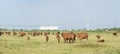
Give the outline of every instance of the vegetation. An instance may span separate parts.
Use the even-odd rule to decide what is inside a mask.
[[[105,28],[101,29],[99,28],[92,30],[88,30],[92,32],[97,32],[110,31],[115,31],[120,32],[120,28],[119,27],[117,28],[118,27],[115,27],[111,28]],[[50,32],[51,32],[51,30],[44,30],[34,29],[30,30],[18,29],[4,29],[0,28],[0,31],[27,31],[25,32],[32,31],[33,32],[40,31],[47,32],[45,31]],[[69,31],[83,31],[82,32],[87,30],[85,29],[78,29],[76,30],[74,29]],[[52,30],[52,33],[53,32],[60,31],[58,30]],[[69,30],[60,30],[62,31],[67,31]]]
[[[77,39],[75,43],[64,43],[63,39],[61,39],[61,43],[59,43],[58,45],[57,40],[55,35],[50,35],[50,39],[49,42],[46,42],[45,40],[45,36],[39,36],[34,37],[32,36],[28,36],[30,37],[30,41],[29,39],[28,41],[26,35],[25,37],[11,36],[13,35],[7,36],[9,35],[4,35],[0,36],[0,54],[120,54],[120,42],[119,44],[120,38],[118,34],[118,37],[113,36],[112,33],[104,32],[99,33],[97,32],[89,32],[89,38],[88,42],[87,40],[79,40]],[[98,43],[96,38],[95,35],[96,35],[99,34],[101,35],[104,40],[105,38],[105,42],[101,43]]]

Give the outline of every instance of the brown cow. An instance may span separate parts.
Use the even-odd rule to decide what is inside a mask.
[[[88,33],[84,32],[86,33],[78,33],[76,34],[78,39],[81,39],[79,40],[83,39],[87,39],[88,41]]]
[[[26,33],[24,32],[19,32],[19,36],[22,37],[26,35]]]
[[[27,40],[30,40],[30,37],[27,36]]]
[[[60,38],[61,40],[60,33],[61,32],[56,33],[57,36],[56,37],[58,41],[59,44],[60,42]]]
[[[10,35],[10,32],[4,32],[8,35]]]
[[[44,34],[46,38],[46,42],[50,41],[49,40],[49,38],[48,33],[46,33]]]
[[[48,32],[44,32],[44,36],[45,35],[51,34]]]
[[[117,32],[113,32],[113,35],[116,36],[117,36]]]
[[[40,31],[40,35],[43,35],[42,31],[41,33]]]
[[[62,36],[64,40],[64,42],[68,42],[68,40],[70,44],[72,42],[73,43],[75,41],[76,35],[75,35],[72,33],[62,33]]]
[[[41,34],[38,32],[33,32],[33,36],[39,36]]]
[[[32,32],[28,32],[28,35],[32,35]]]
[[[102,43],[106,41],[103,39],[101,39],[96,42],[101,42]]]
[[[48,32],[44,32],[44,34],[46,38],[46,42],[50,41],[49,40],[49,39],[48,33],[49,34]]]
[[[47,33],[50,35],[50,32]]]
[[[13,35],[16,36],[18,34],[15,32],[13,32]]]
[[[0,37],[3,33],[4,32],[0,32]]]
[[[99,39],[101,38],[101,35],[96,35],[96,38]]]
[[[101,39],[101,35],[96,35],[97,41],[97,42],[101,42],[101,43],[105,41],[104,39]]]

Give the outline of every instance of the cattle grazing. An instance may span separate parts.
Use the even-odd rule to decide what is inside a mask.
[[[44,34],[46,38],[46,42],[50,41],[49,40],[49,38],[48,33],[46,33]]]
[[[50,32],[47,33],[50,35]]]
[[[45,35],[51,34],[48,32],[44,32],[44,36]]]
[[[28,35],[32,35],[32,32],[28,32]]]
[[[61,40],[60,33],[61,32],[56,33],[57,36],[56,37],[58,41],[59,44],[60,42],[60,38]]]
[[[75,42],[76,35],[75,35],[72,33],[62,33],[62,36],[64,40],[64,42],[68,42],[70,43],[73,42],[71,43]]]
[[[10,32],[5,32],[6,35],[10,35]]]
[[[98,39],[101,39],[101,35],[96,35],[97,40]]]
[[[33,36],[39,36],[41,34],[38,32],[33,32]]]
[[[101,39],[96,42],[101,42],[102,43],[106,41],[103,39]]]
[[[50,41],[49,40],[49,37],[47,35],[46,37],[46,42]]]
[[[61,36],[60,38],[59,34],[57,34],[57,37],[56,37],[58,41],[59,44],[60,42]]]
[[[40,36],[41,35],[44,33],[40,32]]]
[[[16,36],[18,34],[15,32],[13,32],[13,35]]]
[[[101,35],[96,35],[97,41],[98,42],[104,43],[103,42],[106,40],[102,39],[101,40]]]
[[[113,35],[116,36],[117,36],[117,32],[113,32]]]
[[[26,35],[26,33],[24,32],[19,32],[19,36],[22,37]]]
[[[4,32],[0,32],[0,37],[3,33]]]
[[[27,40],[30,40],[30,37],[27,36]]]
[[[78,33],[76,34],[78,39],[81,39],[79,40],[83,39],[87,39],[88,41],[88,33],[84,32],[86,33]]]

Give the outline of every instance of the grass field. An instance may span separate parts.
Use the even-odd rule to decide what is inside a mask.
[[[48,43],[45,41],[45,37],[43,36],[38,36],[34,37],[30,36],[30,40],[26,40],[28,39],[25,37],[11,36],[13,35],[9,36],[5,36],[7,35],[0,36],[0,54],[120,54],[120,38],[119,34],[118,37],[114,37],[111,33],[103,32],[99,33],[95,32],[89,32],[89,37],[88,41],[86,40],[76,40],[76,42],[74,43],[64,43],[63,39],[61,39],[61,43],[58,44],[57,41],[56,36],[50,35],[50,39]],[[102,35],[102,38],[106,40],[105,41],[104,43],[98,43],[96,38],[95,35],[96,35],[98,34]]]

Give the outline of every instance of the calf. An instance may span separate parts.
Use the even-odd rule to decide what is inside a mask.
[[[59,31],[57,34],[56,32],[56,36],[58,37],[56,37],[58,41],[59,44],[60,42],[60,38],[61,40],[60,33]]]
[[[87,39],[88,41],[88,33],[77,33],[76,36],[77,34],[77,38],[81,40],[82,39]]]
[[[30,37],[27,36],[27,40],[30,40]]]
[[[3,33],[4,32],[0,32],[0,37]]]
[[[33,32],[33,36],[39,36],[41,34],[38,32]]]
[[[18,34],[15,32],[13,32],[13,35],[16,36]]]
[[[24,32],[19,32],[19,36],[22,37],[26,35],[26,33]]]
[[[100,42],[102,43],[106,40],[103,39],[101,39],[96,42]]]
[[[72,41],[72,43],[75,42],[75,37],[77,36],[71,33],[62,33],[62,36],[64,40],[64,42],[68,42],[68,40],[70,44]]]
[[[10,32],[6,32],[5,31],[6,35],[10,35]]]
[[[46,42],[50,41],[49,40],[49,38],[48,33],[46,33],[44,34],[46,38]]]
[[[118,33],[117,32],[113,32],[113,35],[116,36],[117,36]]]
[[[96,38],[99,39],[101,38],[101,35],[96,35]]]

